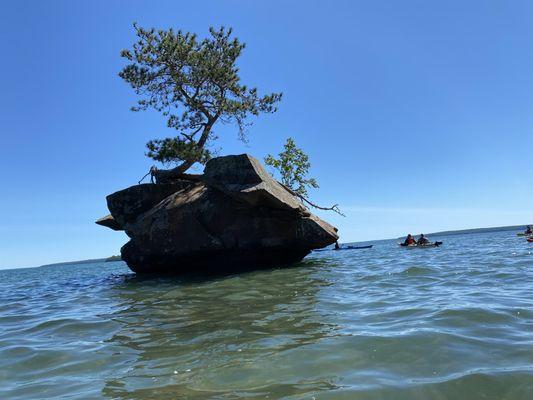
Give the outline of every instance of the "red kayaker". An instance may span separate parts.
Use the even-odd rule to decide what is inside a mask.
[[[406,240],[404,241],[404,245],[408,245],[407,246],[411,245],[415,245],[417,243],[414,237],[410,234],[408,234]]]

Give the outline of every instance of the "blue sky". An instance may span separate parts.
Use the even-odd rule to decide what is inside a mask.
[[[289,135],[310,155],[313,173],[322,187],[310,197],[320,204],[339,203],[347,218],[320,212],[321,216],[338,226],[343,242],[395,237],[405,233],[531,223],[533,133],[533,3],[526,1],[293,1],[63,1],[3,1],[0,16],[0,42],[2,46],[0,110],[0,169],[4,176],[0,199],[0,268],[39,265],[52,262],[117,255],[126,235],[94,225],[94,220],[106,214],[105,195],[136,183],[152,163],[144,155],[144,144],[151,138],[173,135],[157,113],[133,113],[128,110],[135,100],[134,92],[116,75],[124,64],[118,52],[134,43],[132,21],[146,27],[179,28],[205,35],[209,26],[230,26],[247,47],[240,61],[243,82],[257,86],[262,92],[281,91],[285,94],[278,113],[257,118],[249,133],[250,144],[239,143],[235,127],[218,127],[221,154],[249,152],[259,158],[269,153],[278,153]]]

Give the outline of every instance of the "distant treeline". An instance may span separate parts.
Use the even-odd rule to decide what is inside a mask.
[[[510,231],[523,232],[527,224],[525,225],[520,225],[499,227],[481,228],[460,230],[448,231],[435,232],[428,235],[437,236],[443,236],[464,234],[485,233],[503,231]],[[533,223],[528,225],[533,226]]]
[[[119,255],[115,255],[107,258],[93,259],[82,260],[76,261],[71,261],[58,263],[48,264],[40,266],[41,267],[45,267],[54,265],[55,266],[65,265],[78,264],[87,264],[105,262],[121,261],[121,256]]]

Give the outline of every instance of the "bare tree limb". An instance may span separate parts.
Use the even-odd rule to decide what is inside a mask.
[[[150,171],[144,175],[138,182],[138,184],[142,184],[141,183],[148,175],[150,175],[151,171]]]
[[[281,183],[280,183],[285,189],[295,196],[299,198],[311,206],[317,209],[328,211],[333,211],[338,214],[344,217],[346,217],[346,215],[341,212],[338,206],[338,204],[334,204],[333,206],[329,207],[323,207],[316,204],[312,202],[306,198],[285,185]]]

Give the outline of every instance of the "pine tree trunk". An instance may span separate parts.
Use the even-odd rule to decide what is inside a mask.
[[[167,170],[157,170],[154,174],[155,179],[157,183],[168,183],[176,180],[183,179],[192,180],[186,177],[197,176],[184,173],[195,164],[199,160],[195,159],[185,161],[181,164],[174,168]],[[218,114],[217,116],[208,122],[203,131],[199,141],[198,140],[197,146],[203,149],[206,143],[210,133],[212,127],[218,118]]]

